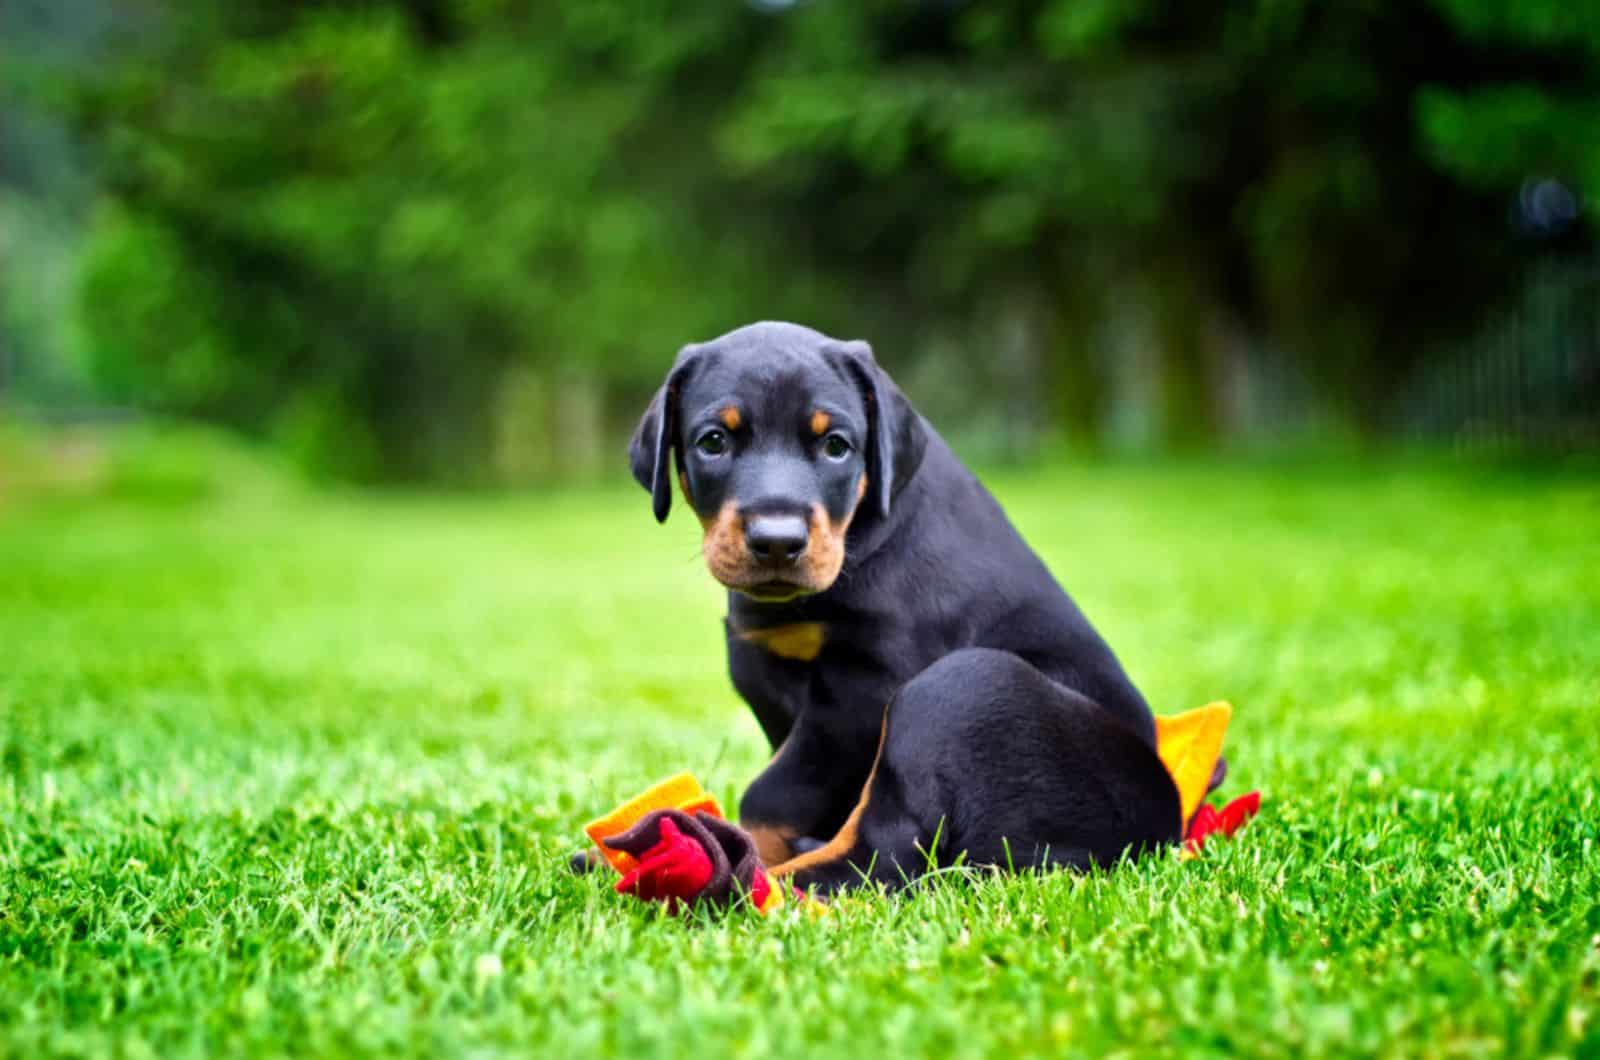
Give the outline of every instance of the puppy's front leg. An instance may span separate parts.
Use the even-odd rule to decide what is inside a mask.
[[[768,765],[750,785],[740,802],[740,825],[753,836],[764,865],[773,866],[822,844],[822,837],[833,836],[847,818],[869,773],[876,744],[875,733],[863,739],[844,739],[803,713]]]

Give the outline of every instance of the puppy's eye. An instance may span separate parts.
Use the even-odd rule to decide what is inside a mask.
[[[822,445],[823,452],[829,458],[835,460],[841,460],[848,456],[852,450],[851,442],[842,435],[837,433],[832,433],[824,438]]]
[[[702,455],[715,457],[722,454],[728,449],[728,437],[724,431],[713,429],[700,436],[695,443],[695,447]]]

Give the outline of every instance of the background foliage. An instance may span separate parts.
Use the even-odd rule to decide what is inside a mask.
[[[6,92],[20,104],[2,125],[6,365],[16,399],[47,404],[64,394],[218,421],[272,439],[313,469],[355,478],[517,478],[613,464],[613,446],[677,345],[755,318],[785,317],[872,339],[915,396],[954,432],[1017,453],[1057,436],[1092,444],[1183,445],[1332,428],[1376,437],[1423,429],[1454,434],[1486,419],[1538,440],[1592,443],[1600,361],[1592,318],[1594,213],[1583,191],[1600,185],[1600,14],[1564,0],[1244,0],[1201,6],[1145,0],[809,0],[535,3],[518,0],[249,0],[29,3],[8,6]],[[1468,386],[1487,334],[1498,335],[1491,382]]]

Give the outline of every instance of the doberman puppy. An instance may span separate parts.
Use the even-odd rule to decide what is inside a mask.
[[[703,553],[712,575],[729,590],[726,641],[732,679],[776,752],[742,797],[739,819],[774,874],[829,891],[871,878],[891,885],[963,855],[971,863],[1016,867],[1100,865],[1181,836],[1178,795],[1157,756],[1151,711],[1110,650],[986,491],[877,364],[866,342],[837,340],[793,323],[758,323],[683,349],[639,424],[631,445],[632,474],[652,495],[655,517],[666,520],[675,484],[703,524]]]

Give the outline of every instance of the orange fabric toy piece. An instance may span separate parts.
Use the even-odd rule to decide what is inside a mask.
[[[1173,779],[1179,795],[1182,821],[1188,824],[1206,794],[1222,750],[1224,736],[1232,715],[1231,704],[1219,701],[1180,714],[1156,717],[1157,753]]]
[[[684,772],[665,779],[585,826],[584,831],[606,861],[620,873],[626,874],[638,866],[636,859],[627,853],[607,847],[602,841],[626,832],[643,817],[656,810],[674,809],[691,815],[704,811],[720,819],[724,816],[715,798],[705,791],[698,780],[690,773]]]
[[[693,774],[679,773],[655,785],[585,826],[584,830],[602,856],[623,877],[615,889],[644,898],[670,897],[690,901],[697,888],[691,884],[704,873],[703,884],[712,877],[709,861],[703,869],[689,847],[701,850],[706,841],[682,835],[678,824],[668,817],[659,822],[660,839],[637,856],[607,844],[628,835],[644,818],[659,811],[676,811],[690,818],[707,817],[720,821],[726,820],[716,799],[705,791]],[[784,904],[784,887],[774,886],[759,863],[755,864],[748,885],[751,902],[764,914]]]
[[[1228,803],[1220,812],[1204,802],[1221,753],[1224,736],[1232,715],[1231,705],[1225,702],[1215,702],[1181,714],[1156,718],[1157,752],[1173,779],[1178,792],[1185,832],[1182,856],[1186,859],[1198,856],[1208,837],[1218,834],[1229,838],[1260,810],[1260,792],[1251,792]]]

